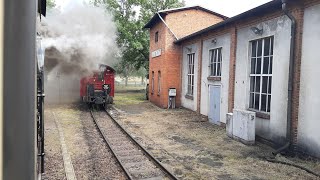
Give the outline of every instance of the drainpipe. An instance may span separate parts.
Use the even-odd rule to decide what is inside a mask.
[[[273,151],[273,155],[276,155],[281,152],[289,148],[291,144],[291,139],[292,119],[292,103],[293,79],[293,75],[294,63],[294,52],[295,42],[296,20],[290,12],[288,12],[287,5],[287,0],[281,0],[282,4],[282,10],[287,17],[291,20],[291,33],[290,52],[289,71],[288,90],[288,96],[287,115],[287,125],[286,138],[288,142],[283,146],[278,149],[274,152]]]
[[[163,19],[159,13],[157,11],[157,14],[161,20],[169,30],[173,35],[174,36],[176,40],[178,40],[177,36],[176,36],[172,30],[171,30],[167,24]]]

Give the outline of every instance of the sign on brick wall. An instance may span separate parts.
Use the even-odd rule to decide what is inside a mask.
[[[152,58],[156,57],[161,56],[161,49],[160,49],[153,51],[151,55],[152,55]]]

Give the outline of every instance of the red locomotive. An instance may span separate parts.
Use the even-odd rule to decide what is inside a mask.
[[[80,82],[80,94],[82,101],[92,105],[96,104],[97,105],[102,105],[111,104],[113,103],[114,91],[114,82],[115,70],[109,66],[101,64],[100,66],[99,64],[99,70],[94,72],[92,76],[87,77],[83,77]]]

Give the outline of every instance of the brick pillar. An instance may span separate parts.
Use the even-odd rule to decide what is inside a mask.
[[[295,42],[294,53],[295,51],[294,58],[293,69],[294,73],[293,80],[292,103],[292,111],[291,128],[292,126],[291,133],[291,140],[294,150],[296,150],[297,143],[298,127],[299,104],[300,86],[301,61],[302,47],[302,42],[303,24],[304,12],[303,8],[299,7],[300,8],[295,9],[291,12],[294,17],[295,17],[296,21],[296,29]]]
[[[229,73],[229,83],[228,102],[228,112],[232,112],[234,107],[234,99],[235,81],[235,76],[236,62],[237,36],[237,30],[235,24],[231,29],[230,33],[231,35],[231,39],[230,54]]]
[[[199,113],[200,115],[201,101],[201,83],[202,67],[202,58],[203,44],[203,40],[200,40],[199,44],[198,47],[199,45],[198,56],[198,69],[197,86],[197,113]]]

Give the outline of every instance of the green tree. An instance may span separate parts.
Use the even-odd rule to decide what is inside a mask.
[[[50,9],[54,8],[56,6],[55,1],[56,0],[47,0],[47,8]]]
[[[160,10],[179,7],[183,6],[185,2],[178,0],[94,0],[94,4],[106,4],[107,9],[113,13],[114,17],[118,30],[118,34],[117,43],[119,47],[123,49],[122,54],[122,59],[118,66],[118,75],[121,70],[126,67],[132,67],[127,69],[126,75],[130,75],[134,71],[138,70],[143,67],[148,71],[149,59],[149,35],[148,31],[144,30],[143,27],[152,17],[154,14]],[[131,73],[127,71],[133,69]]]

